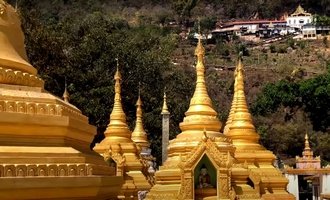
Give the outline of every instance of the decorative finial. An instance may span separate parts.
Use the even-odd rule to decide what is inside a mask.
[[[132,135],[131,139],[140,147],[142,147],[139,149],[143,149],[143,147],[148,147],[150,146],[148,141],[146,132],[145,131],[143,126],[142,115],[142,103],[140,95],[140,90],[139,92],[138,99],[136,103],[136,122],[134,130],[132,133]]]
[[[305,139],[305,149],[310,149],[309,138],[306,130]]]
[[[195,54],[197,57],[197,63],[199,62],[203,62],[204,57],[205,53],[205,50],[202,44],[201,39],[202,37],[200,29],[200,23],[198,19],[198,42],[197,46],[195,50]]]
[[[163,103],[162,112],[161,113],[162,115],[166,114],[170,114],[168,110],[167,104],[167,100],[166,93],[164,90]],[[166,91],[166,88],[165,89]]]
[[[310,147],[309,138],[306,130],[305,139],[305,145],[302,155],[303,153],[303,157],[307,159],[313,159],[313,152],[311,148]]]
[[[69,102],[70,99],[69,94],[67,90],[67,82],[65,77],[65,89],[63,95],[63,99],[65,102]]]

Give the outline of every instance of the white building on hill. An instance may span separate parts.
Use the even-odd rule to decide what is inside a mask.
[[[313,18],[311,13],[306,12],[301,6],[302,5],[299,5],[294,13],[287,17],[287,26],[301,29],[303,25],[310,23],[312,23]]]

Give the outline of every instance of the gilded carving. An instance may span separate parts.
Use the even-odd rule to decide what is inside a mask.
[[[0,83],[15,85],[22,85],[34,87],[43,87],[44,85],[44,81],[40,78],[34,75],[32,75],[28,73],[24,73],[20,71],[15,71],[11,69],[9,69],[4,66],[0,66]],[[1,3],[0,5],[0,10],[1,8]]]
[[[2,0],[0,0],[0,16],[4,14],[6,10],[6,3]]]
[[[93,165],[85,164],[59,164],[41,165],[37,165],[33,164],[31,165],[27,164],[25,165],[0,165],[0,177],[17,176],[21,177],[30,176],[84,176],[93,175]]]
[[[59,116],[68,115],[75,117],[79,119],[85,119],[85,117],[81,114],[79,110],[75,110],[66,108],[64,108],[64,106],[56,104],[40,103],[18,101],[17,101],[0,100],[0,111],[3,112],[14,112],[30,114],[51,115]],[[62,111],[64,110],[65,112]]]
[[[182,182],[179,195],[179,199],[185,200],[188,199],[193,199],[193,184],[191,171],[187,171],[189,172],[182,172],[182,174],[181,178]]]

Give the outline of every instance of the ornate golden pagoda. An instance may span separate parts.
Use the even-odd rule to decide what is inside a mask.
[[[305,147],[301,157],[297,156],[296,159],[296,168],[299,169],[321,169],[321,160],[319,156],[318,157],[314,157],[312,149],[310,147],[308,135],[306,132],[305,137]]]
[[[0,199],[78,199],[106,199],[116,197],[123,180],[122,176],[116,176],[114,167],[108,166],[102,157],[88,148],[96,132],[95,127],[88,124],[87,117],[82,114],[80,110],[73,105],[45,91],[43,80],[37,76],[37,71],[28,61],[24,45],[24,38],[19,18],[14,8],[2,0],[0,0]]]
[[[200,38],[195,51],[197,58],[196,72],[197,74],[196,86],[194,94],[190,102],[189,108],[183,121],[180,125],[182,131],[175,139],[171,140],[168,149],[168,157],[166,161],[156,173],[156,183],[147,196],[148,200],[168,198],[169,199],[233,199],[294,199],[294,196],[287,193],[286,188],[287,180],[282,176],[281,172],[275,169],[271,164],[274,158],[273,154],[262,147],[258,142],[259,137],[254,128],[251,117],[246,104],[244,92],[243,72],[241,60],[239,60],[235,74],[235,91],[233,103],[229,117],[232,121],[227,122],[228,133],[225,135],[220,133],[221,123],[218,119],[216,111],[213,109],[211,100],[207,93],[204,74],[205,69],[204,64],[204,51]]]
[[[123,176],[125,181],[122,187],[117,199],[137,198],[138,191],[150,190],[150,185],[146,179],[145,175],[143,173],[145,167],[142,162],[140,158],[139,152],[135,144],[131,138],[131,132],[128,127],[126,120],[126,116],[123,110],[121,102],[121,85],[120,87],[121,76],[117,65],[117,70],[114,77],[115,81],[115,91],[114,104],[113,109],[110,116],[110,121],[107,128],[105,132],[105,138],[99,143],[95,145],[94,150],[104,157],[105,160],[116,168],[116,172],[117,176]]]

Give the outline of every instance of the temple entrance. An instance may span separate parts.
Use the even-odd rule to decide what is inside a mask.
[[[313,198],[313,190],[312,181],[305,178],[308,176],[303,175],[299,175],[298,177],[299,193],[299,199],[308,200],[312,200]]]
[[[197,200],[201,200],[206,198],[207,197],[217,196],[217,172],[214,166],[210,160],[205,154],[194,169],[194,178],[195,198]]]

